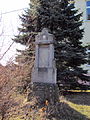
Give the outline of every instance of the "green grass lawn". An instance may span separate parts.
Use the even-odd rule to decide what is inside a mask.
[[[75,104],[69,101],[67,101],[67,104],[72,108],[77,111],[83,115],[84,115],[88,118],[90,118],[90,106],[86,105],[88,106],[84,105],[81,105]]]
[[[64,98],[60,100],[62,101],[60,102],[63,102],[67,104],[67,106],[68,104],[70,108],[74,110],[79,114],[80,112],[80,115],[86,117],[83,119],[88,120],[90,120],[90,90],[88,91],[83,91],[85,92],[77,91],[71,91],[73,92],[66,95],[62,97]],[[72,118],[71,120],[73,120]]]

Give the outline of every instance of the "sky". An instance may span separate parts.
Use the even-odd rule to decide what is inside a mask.
[[[28,8],[28,3],[31,1],[29,0],[1,0],[0,3],[0,64],[6,65],[6,63],[10,60],[14,60],[17,53],[16,54],[16,49],[25,49],[25,46],[22,46],[19,44],[14,43],[8,52],[6,52],[11,44],[12,44],[13,40],[12,42],[12,37],[13,39],[15,34],[16,36],[18,33],[17,27],[18,28],[20,26],[21,22],[19,18],[19,14],[20,16],[24,11],[25,8]],[[5,57],[2,57],[5,52],[7,53],[3,56]]]

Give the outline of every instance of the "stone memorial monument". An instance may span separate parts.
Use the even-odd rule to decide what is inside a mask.
[[[48,100],[50,104],[53,104],[57,102],[58,100],[59,102],[58,87],[56,83],[57,72],[55,64],[54,53],[54,36],[47,31],[49,30],[45,28],[36,36],[35,41],[35,60],[34,67],[32,71],[32,80],[31,84],[32,92],[33,95],[29,94],[29,96],[30,100],[32,95],[34,97],[38,100],[36,100],[39,105],[39,106],[44,104],[46,99],[47,100]]]
[[[45,28],[44,28],[41,33],[38,34],[35,39],[36,39],[35,43],[36,47],[35,52],[35,63],[32,76],[32,82],[45,83],[49,83],[56,84],[56,72],[57,74],[56,70],[57,71],[56,69],[54,57],[54,36],[51,34],[47,32],[49,31]]]

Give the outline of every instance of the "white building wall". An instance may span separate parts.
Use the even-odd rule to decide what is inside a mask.
[[[84,29],[84,36],[82,40],[83,41],[83,45],[85,45],[89,44],[90,40],[89,42],[90,30],[90,21],[87,20],[86,9],[86,0],[75,0],[75,5],[78,10],[79,8],[79,12],[83,12],[83,15],[81,19],[83,20],[83,26],[82,26]]]
[[[83,21],[83,26],[82,26],[84,29],[84,35],[82,41],[84,46],[89,45],[90,45],[90,20],[87,20],[86,6],[86,1],[88,0],[75,0],[75,5],[78,10],[79,8],[79,12],[83,12],[83,16],[81,18]],[[87,69],[89,74],[90,74],[90,65],[84,65],[84,69]]]

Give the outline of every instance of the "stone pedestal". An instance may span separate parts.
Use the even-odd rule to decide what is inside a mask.
[[[32,97],[32,101],[34,97],[36,99],[36,103],[34,104],[36,104],[40,107],[46,106],[45,105],[45,103],[47,100],[50,105],[51,105],[55,104],[59,102],[59,90],[57,85],[56,84],[46,83],[42,83],[36,82],[38,83],[34,83],[30,84],[31,90],[32,88],[32,93],[29,94],[28,100],[30,100]]]

